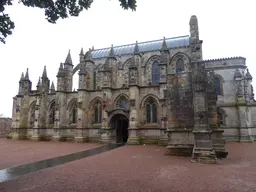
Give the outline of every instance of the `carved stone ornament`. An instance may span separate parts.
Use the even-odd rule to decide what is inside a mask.
[[[82,102],[80,100],[78,103],[78,108],[80,108],[81,110],[82,106]]]
[[[130,106],[135,106],[135,102],[136,100],[135,99],[131,99],[130,102]]]

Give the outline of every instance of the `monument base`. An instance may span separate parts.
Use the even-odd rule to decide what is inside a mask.
[[[80,136],[78,136],[74,138],[74,141],[77,143],[84,143],[89,141],[88,137]]]
[[[191,157],[191,162],[195,163],[212,164],[217,164],[218,162],[217,163],[217,158],[215,152],[213,148],[212,149],[200,148],[194,148],[193,150],[192,159]]]
[[[127,143],[129,145],[139,145],[140,143],[140,139],[137,137],[129,137]]]
[[[194,141],[193,134],[191,129],[179,128],[173,128],[167,130],[168,136],[168,140],[169,138],[168,144],[166,148],[165,155],[178,156],[191,156],[193,149],[194,145]]]
[[[166,147],[166,151],[165,151],[164,155],[175,156],[187,156],[187,157],[192,155],[193,149],[193,144],[189,144],[185,145],[187,144],[182,145],[176,144],[178,145],[169,145]]]

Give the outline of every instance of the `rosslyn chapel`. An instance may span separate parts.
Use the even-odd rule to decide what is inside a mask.
[[[128,144],[153,144],[166,145],[168,149],[166,153],[173,154],[185,153],[196,154],[195,142],[205,147],[214,148],[216,153],[225,156],[225,140],[244,141],[254,141],[256,133],[255,122],[256,106],[252,84],[252,77],[246,65],[246,59],[242,57],[234,57],[219,59],[203,60],[202,42],[199,37],[198,21],[196,16],[191,16],[189,23],[189,35],[142,42],[137,42],[130,44],[100,49],[89,49],[86,53],[82,49],[79,55],[80,61],[77,65],[72,62],[71,53],[68,52],[65,62],[60,64],[57,74],[57,85],[50,83],[45,66],[42,75],[39,79],[35,90],[30,89],[32,84],[29,78],[29,71],[21,75],[18,93],[13,99],[12,126],[11,139],[53,140],[58,141],[66,140],[78,142],[86,142],[117,143],[124,142]],[[73,90],[73,76],[77,72],[79,77],[77,90]]]

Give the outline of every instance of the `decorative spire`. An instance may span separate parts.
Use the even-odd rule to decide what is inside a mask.
[[[92,46],[92,51],[94,51],[94,46]]]
[[[69,49],[69,51],[65,61],[65,64],[68,64],[73,65],[72,62],[70,51]]]
[[[29,77],[28,68],[27,68],[25,76],[25,80],[26,78],[28,81]]]
[[[22,72],[21,76],[20,81],[24,80],[24,73]]]
[[[136,41],[134,49],[134,53],[133,51],[134,54],[139,54],[139,50],[138,41]]]
[[[108,57],[109,58],[115,58],[115,55],[113,45],[112,43],[111,47]]]
[[[36,88],[37,86],[37,90],[39,90],[41,86],[41,80],[40,75],[38,81]]]
[[[247,72],[245,76],[246,76],[246,79],[251,80],[252,80],[252,77],[250,73],[248,68],[247,67]]]
[[[59,71],[62,71],[63,69],[63,63],[60,63]]]
[[[51,93],[55,92],[55,88],[53,80],[50,88]]]
[[[83,48],[81,48],[80,55],[84,55],[83,50]]]
[[[161,50],[163,51],[167,51],[168,49],[165,37],[164,36],[162,46]]]
[[[44,66],[42,77],[42,78],[46,78],[44,79],[48,78],[47,75],[46,66]]]

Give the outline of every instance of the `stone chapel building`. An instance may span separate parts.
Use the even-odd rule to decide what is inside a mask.
[[[79,64],[75,65],[72,61],[70,51],[64,63],[61,63],[57,74],[57,86],[50,84],[45,67],[42,76],[38,82],[36,90],[31,90],[32,83],[29,78],[28,70],[20,77],[18,94],[13,98],[12,133],[11,138],[16,139],[24,138],[38,140],[74,140],[78,142],[85,141],[108,142],[127,142],[131,144],[155,143],[166,145],[168,141],[166,130],[168,126],[168,111],[166,105],[167,75],[185,73],[190,70],[193,62],[204,63],[207,69],[214,70],[218,111],[218,126],[224,130],[223,136],[228,140],[254,140],[256,133],[255,123],[256,105],[252,84],[252,77],[246,65],[246,59],[242,57],[235,57],[219,59],[203,60],[202,45],[203,41],[199,39],[199,33],[197,17],[192,15],[189,22],[190,30],[190,35],[143,42],[138,42],[131,44],[100,49],[91,49],[85,53],[81,50]],[[78,90],[72,90],[73,76],[77,71],[79,75]]]

